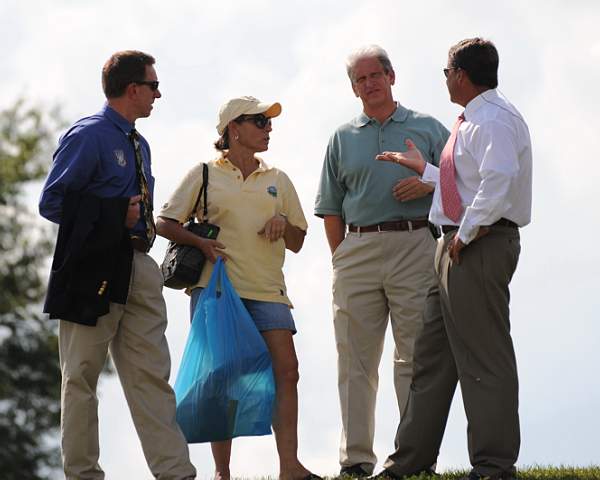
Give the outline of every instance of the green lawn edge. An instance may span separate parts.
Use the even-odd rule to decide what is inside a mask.
[[[600,480],[600,465],[592,465],[584,467],[570,466],[566,465],[554,466],[532,465],[518,468],[517,479],[520,480]],[[451,470],[442,472],[435,476],[424,474],[417,476],[406,477],[406,480],[456,480],[468,474],[469,470]],[[351,477],[343,476],[330,476],[324,478],[331,480],[349,480]]]
[[[517,480],[600,480],[600,465],[592,465],[584,467],[570,466],[566,465],[554,466],[533,465],[519,468],[517,475]],[[451,470],[442,472],[435,476],[424,474],[417,476],[406,477],[406,480],[457,480],[468,474],[468,470]],[[277,480],[276,478],[264,476],[251,478],[247,477],[236,477],[236,480]],[[324,476],[324,480],[350,480],[353,478],[348,476]]]

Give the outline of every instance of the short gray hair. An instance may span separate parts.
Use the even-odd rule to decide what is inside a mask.
[[[353,70],[358,60],[365,58],[377,58],[383,66],[385,72],[389,73],[394,71],[391,62],[387,53],[383,48],[375,44],[359,47],[347,57],[346,66],[347,73],[351,81],[354,83]]]

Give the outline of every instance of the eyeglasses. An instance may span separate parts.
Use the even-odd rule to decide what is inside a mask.
[[[448,68],[444,68],[443,71],[445,78],[448,78],[449,72],[452,70],[457,70],[461,68],[459,67],[450,67]]]
[[[245,121],[249,121],[253,122],[256,127],[260,129],[264,129],[268,126],[271,127],[271,118],[266,117],[264,114],[255,114],[251,115],[242,115],[235,119],[236,122],[241,123]]]
[[[133,82],[133,83],[141,85],[147,85],[153,91],[154,91],[158,90],[159,86],[159,81],[137,81]]]

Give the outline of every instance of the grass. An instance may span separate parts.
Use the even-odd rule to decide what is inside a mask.
[[[600,480],[600,465],[592,465],[594,466],[583,467],[561,466],[557,467],[551,466],[536,466],[526,467],[518,470],[517,480]],[[448,471],[440,474],[440,476],[432,476],[423,474],[419,476],[408,477],[406,480],[456,480],[469,473],[467,471]],[[350,477],[343,476],[341,477],[326,477],[330,480],[349,480]]]
[[[517,477],[518,480],[600,480],[600,465],[594,465],[586,467],[561,466],[557,467],[551,466],[536,466],[538,465],[519,469]],[[405,480],[456,480],[468,474],[468,471],[448,471],[442,473],[438,476],[424,475],[407,477]],[[325,480],[351,480],[353,477],[345,476],[325,476]],[[253,479],[239,477],[235,480],[277,480],[272,477],[258,477]]]

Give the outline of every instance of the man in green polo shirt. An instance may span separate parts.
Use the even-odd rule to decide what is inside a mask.
[[[387,53],[381,47],[373,45],[356,50],[347,60],[347,70],[354,93],[362,101],[363,113],[337,129],[331,137],[326,152],[314,213],[324,219],[325,231],[332,254],[333,272],[333,310],[338,359],[338,382],[343,425],[340,452],[341,474],[363,477],[371,474],[377,461],[373,449],[375,404],[378,382],[378,369],[389,317],[395,342],[394,379],[399,411],[404,411],[411,380],[414,339],[422,324],[423,309],[428,288],[434,283],[433,260],[436,243],[427,223],[433,188],[423,183],[411,170],[374,159],[382,151],[406,151],[405,140],[411,138],[428,161],[437,166],[449,133],[443,125],[432,117],[408,109],[394,101],[391,88],[395,81],[395,74]]]

